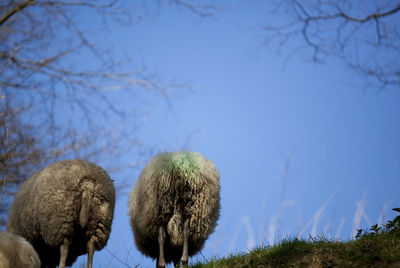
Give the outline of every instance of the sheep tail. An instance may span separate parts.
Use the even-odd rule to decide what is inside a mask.
[[[177,202],[175,202],[174,210],[174,214],[173,215],[169,221],[167,227],[167,233],[169,234],[171,242],[173,245],[178,246],[183,245],[183,223],[181,209],[177,206]]]
[[[92,192],[94,188],[94,187],[93,183],[89,182],[84,182],[83,185],[81,208],[80,210],[79,221],[81,228],[82,228],[86,227],[88,222],[92,200]]]

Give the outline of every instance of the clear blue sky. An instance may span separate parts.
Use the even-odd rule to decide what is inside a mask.
[[[357,76],[338,61],[333,60],[324,65],[318,65],[293,56],[286,66],[283,59],[263,49],[257,27],[266,18],[262,7],[252,0],[249,5],[234,6],[217,14],[217,19],[202,19],[188,12],[165,5],[154,15],[129,28],[111,28],[109,32],[99,33],[99,39],[112,40],[115,53],[126,54],[161,74],[163,78],[191,82],[193,87],[191,92],[171,94],[169,106],[163,99],[155,100],[147,111],[151,113],[142,124],[140,135],[142,141],[160,151],[180,150],[189,136],[185,149],[200,152],[215,163],[221,175],[221,215],[218,228],[206,243],[203,252],[195,257],[201,260],[215,255],[222,256],[232,252],[244,251],[253,245],[267,244],[279,238],[325,234],[329,237],[337,237],[344,240],[351,238],[354,226],[364,228],[378,222],[384,207],[385,221],[394,215],[389,209],[400,206],[400,92],[398,88],[378,93],[374,90],[365,90],[360,86],[363,78]],[[140,254],[134,245],[127,213],[127,195],[118,198],[111,236],[106,249],[95,254],[95,267],[123,267],[110,253],[131,266],[154,267],[154,262]],[[130,176],[130,192],[141,170],[124,171],[124,176]],[[284,189],[282,185],[285,164],[290,155],[290,163]],[[358,226],[357,215],[365,215]],[[126,156],[135,159],[136,155]]]

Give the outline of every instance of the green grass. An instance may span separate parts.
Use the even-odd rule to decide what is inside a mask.
[[[324,238],[308,240],[294,239],[287,239],[274,246],[266,246],[257,248],[246,254],[242,253],[232,255],[219,259],[212,259],[205,262],[195,264],[191,266],[196,268],[225,267],[332,267],[400,267],[400,215],[394,220],[389,222],[384,228],[377,228],[377,225],[372,226],[369,232],[363,233],[360,229],[356,240],[344,242],[329,240]]]

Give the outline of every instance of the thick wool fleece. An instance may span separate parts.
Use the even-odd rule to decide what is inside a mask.
[[[183,225],[186,219],[189,219],[189,256],[195,255],[202,248],[207,237],[213,232],[219,217],[220,201],[220,195],[219,174],[213,162],[207,159],[197,152],[174,152],[157,154],[144,168],[130,195],[129,208],[130,221],[136,244],[140,251],[146,255],[155,259],[158,257],[158,230],[162,225],[167,232],[165,247],[165,261],[168,263],[172,261],[178,262],[182,254],[183,236]]]
[[[24,183],[16,195],[10,210],[7,226],[8,231],[19,235],[25,238],[34,246],[40,257],[43,266],[54,267],[59,264],[60,254],[60,247],[65,237],[70,241],[70,245],[66,265],[71,266],[78,256],[86,254],[88,241],[93,235],[96,239],[95,249],[100,250],[105,246],[110,235],[115,203],[115,189],[112,181],[106,172],[100,167],[90,162],[82,160],[64,160],[52,164],[35,174]]]
[[[40,260],[38,255],[30,243],[23,238],[17,235],[11,233],[5,232],[0,232],[0,268],[16,268],[20,267],[29,268],[40,268]]]

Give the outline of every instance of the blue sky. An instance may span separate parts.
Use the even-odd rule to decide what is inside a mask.
[[[399,206],[400,198],[400,91],[396,88],[378,93],[373,89],[365,89],[361,87],[364,78],[358,76],[334,59],[323,65],[312,63],[295,56],[285,64],[284,59],[263,48],[258,27],[265,19],[264,7],[255,0],[248,5],[235,5],[216,14],[216,19],[202,19],[189,12],[165,5],[156,13],[129,28],[111,26],[108,32],[100,32],[96,38],[112,41],[114,54],[127,55],[139,63],[144,62],[150,69],[162,74],[162,78],[191,82],[191,90],[172,92],[168,103],[162,98],[153,100],[149,105],[138,104],[146,116],[142,118],[139,136],[141,141],[160,152],[186,149],[199,152],[215,162],[221,176],[221,215],[218,228],[206,243],[203,252],[193,258],[201,260],[215,255],[224,256],[231,252],[245,251],[254,245],[267,244],[281,238],[324,234],[329,237],[337,237],[344,240],[351,238],[354,226],[358,226],[358,216],[364,211],[359,227],[364,228],[378,222],[383,208],[386,221],[394,215],[389,209]],[[154,263],[136,250],[128,220],[127,195],[118,196],[111,237],[105,250],[95,253],[94,267],[123,267],[116,257],[131,266],[153,267]],[[130,192],[141,170],[133,169],[112,176],[128,176]],[[283,188],[284,168],[288,158],[290,163]],[[134,160],[137,156],[133,154],[125,156]],[[135,104],[135,100],[126,100],[129,105]]]

